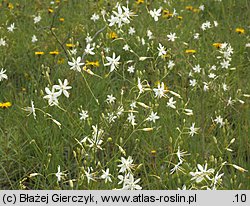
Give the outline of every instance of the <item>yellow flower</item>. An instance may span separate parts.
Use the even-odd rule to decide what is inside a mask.
[[[144,3],[144,0],[136,0],[136,4],[139,4],[137,5]]]
[[[69,43],[65,45],[67,46],[65,47],[67,47],[71,49],[74,47],[75,47],[75,45],[70,43]]]
[[[165,9],[163,11],[163,15],[166,15],[170,13],[169,10]]]
[[[14,5],[12,3],[8,3],[8,7],[11,11],[12,10],[14,9]]]
[[[59,18],[59,19],[60,22],[64,22],[66,20],[63,18]]]
[[[244,34],[245,33],[245,29],[243,28],[236,28],[236,30],[235,31],[240,34]]]
[[[38,51],[39,52],[35,52],[35,55],[39,56],[44,55],[44,52]]]
[[[166,9],[164,10],[163,11],[163,18],[169,18],[173,17],[173,14],[169,12],[170,11]]]
[[[108,34],[109,38],[113,39],[117,39],[118,37],[118,36],[115,32],[111,32]]]
[[[189,49],[185,51],[185,53],[190,54],[195,54],[196,52],[196,50],[190,49]]]
[[[59,58],[57,62],[57,64],[63,64],[65,60],[64,58]]]
[[[0,103],[0,108],[8,108],[12,106],[11,102],[3,102],[5,103]]]
[[[182,20],[184,18],[181,16],[176,17],[180,20]]]
[[[213,43],[213,46],[217,48],[221,48],[222,44],[220,43]]]
[[[54,56],[59,54],[59,52],[57,51],[53,51],[49,52],[49,54],[54,55]]]
[[[200,12],[200,9],[195,8],[192,10],[195,14],[196,13]]]
[[[48,11],[48,13],[53,13],[55,11],[53,9],[49,8]]]
[[[191,6],[186,6],[185,9],[191,11],[193,10],[193,7]]]
[[[86,67],[87,66],[99,67],[100,66],[99,61],[94,61],[96,62],[88,61],[87,59],[86,63]]]

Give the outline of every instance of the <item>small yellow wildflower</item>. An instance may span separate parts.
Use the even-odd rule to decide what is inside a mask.
[[[165,9],[163,11],[163,15],[166,15],[170,13],[169,10]]]
[[[181,20],[184,18],[181,16],[177,16],[178,19]]]
[[[0,108],[8,108],[12,106],[11,102],[3,102],[5,103],[0,103]]]
[[[185,53],[190,54],[195,54],[196,52],[196,50],[190,49],[189,49],[185,51]]]
[[[66,44],[66,48],[67,47],[71,49],[75,47],[75,45],[70,43]]]
[[[170,11],[166,9],[164,10],[163,11],[163,18],[169,18],[173,17],[173,14],[169,12]]]
[[[48,11],[48,13],[53,13],[55,11],[53,9],[49,8]]]
[[[63,18],[59,18],[59,19],[60,22],[64,22],[66,20]]]
[[[34,53],[36,54],[34,55],[40,56],[46,54],[44,52],[38,51]]]
[[[170,18],[174,16],[172,15],[174,14],[170,13],[164,16],[166,18]]]
[[[48,53],[55,56],[59,54],[59,52],[57,51],[52,51]]]
[[[14,5],[12,3],[8,3],[8,9],[13,10],[14,9]]]
[[[213,43],[213,46],[217,48],[221,48],[222,44],[220,43]]]
[[[136,0],[136,4],[139,4],[137,5],[144,3],[144,0]]]
[[[86,67],[87,66],[99,67],[100,66],[99,61],[93,61],[95,62],[91,61],[88,61],[87,59],[86,63]]]
[[[193,10],[193,7],[191,6],[186,6],[185,9],[191,11]]]
[[[59,58],[57,62],[57,64],[63,64],[65,60],[64,58]]]
[[[118,37],[118,36],[115,32],[111,32],[108,34],[109,38],[113,39],[117,39]]]
[[[157,152],[155,151],[157,150],[151,150],[151,155],[155,156]]]
[[[195,13],[199,13],[200,11],[200,9],[194,8],[192,11]]]
[[[240,34],[244,34],[245,33],[245,29],[243,28],[236,28],[236,30],[235,31]]]

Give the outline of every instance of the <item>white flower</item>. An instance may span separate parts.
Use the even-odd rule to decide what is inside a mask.
[[[161,98],[165,96],[165,92],[166,94],[167,90],[165,90],[165,87],[163,82],[160,83],[162,84],[158,83],[158,88],[154,88],[153,90],[155,93],[155,97]]]
[[[161,45],[161,43],[159,43],[159,47],[157,47],[158,51],[159,51],[158,56],[162,56],[166,54],[166,50],[164,46]]]
[[[136,34],[135,33],[135,28],[134,27],[130,27],[128,33],[130,35]]]
[[[232,98],[230,96],[227,102],[227,106],[233,106],[233,104],[234,104],[236,100],[232,100]]]
[[[105,183],[109,182],[107,181],[112,182],[111,177],[109,176],[111,176],[109,172],[109,168],[107,168],[106,171],[102,170],[103,174],[101,175],[101,179],[104,179],[105,181]]]
[[[116,24],[117,24],[119,28],[124,24],[129,24],[130,22],[130,16],[133,16],[134,15],[133,12],[130,11],[129,8],[123,6],[122,8],[119,3],[117,6],[117,13],[116,11],[112,11],[112,13],[115,15],[111,15],[110,19],[107,20],[110,22],[109,25],[110,27]]]
[[[103,65],[106,66],[110,66],[110,72],[112,72],[117,68],[120,63],[119,60],[120,60],[120,56],[116,57],[116,55],[114,52],[112,58],[107,56],[106,59],[106,60],[109,62]]]
[[[4,79],[8,79],[8,76],[4,73],[7,71],[2,68],[0,72],[0,82]]]
[[[58,91],[59,95],[61,95],[63,93],[68,99],[69,97],[69,92],[67,90],[71,89],[73,87],[69,86],[68,85],[68,81],[66,78],[62,84],[62,81],[59,79],[58,78],[59,85],[54,85],[54,88],[60,91]]]
[[[2,38],[0,38],[0,46],[6,46],[6,41]]]
[[[220,115],[215,118],[217,119],[214,119],[214,122],[216,122],[216,124],[219,124],[221,128],[225,123],[224,121],[223,123],[223,119]]]
[[[203,82],[204,86],[203,85],[203,89],[205,92],[209,90],[209,87],[207,83],[205,82]]]
[[[220,63],[222,67],[223,68],[228,69],[229,65],[230,67],[230,62],[228,60],[222,59],[224,60]]]
[[[92,125],[93,132],[92,133],[92,138],[87,138],[87,140],[88,140],[90,144],[89,147],[92,148],[92,147],[97,148],[101,150],[102,150],[101,144],[103,143],[103,139],[102,141],[103,138],[104,130],[100,129],[98,130],[97,124],[96,126]]]
[[[96,53],[93,52],[94,48],[93,46],[92,49],[90,44],[87,44],[87,45],[84,51],[85,51],[86,54],[94,55]]]
[[[91,43],[93,39],[92,39],[91,35],[90,37],[88,32],[86,39],[85,37],[85,40],[87,44]]]
[[[189,129],[189,135],[192,136],[195,134],[197,134],[197,132],[199,129],[200,128],[195,128],[195,123],[192,123],[192,125]]]
[[[181,161],[176,164],[175,165],[170,171],[170,174],[174,174],[172,173],[177,172],[179,171],[184,173],[184,169],[181,167],[182,163],[182,161]]]
[[[135,165],[131,164],[133,163],[133,160],[131,156],[129,156],[128,159],[126,159],[123,157],[121,157],[121,164],[117,166],[120,167],[119,173],[123,173],[127,171],[130,172],[131,172],[131,168]]]
[[[199,8],[200,10],[204,11],[205,7],[204,5],[200,5]]]
[[[175,66],[175,63],[171,60],[169,60],[168,64],[168,68],[171,69]]]
[[[86,172],[86,169],[84,172],[86,176],[88,184],[91,182],[89,181],[95,181],[94,176],[93,172],[92,174],[91,172],[92,170],[93,169],[88,167]]]
[[[30,116],[28,115],[33,114],[34,119],[36,119],[36,115],[35,110],[34,103],[31,99],[31,107],[27,107],[23,108],[23,110],[28,112],[30,113],[26,116]]]
[[[212,180],[213,190],[217,189],[216,188],[216,185],[219,183],[220,184],[222,180],[223,179],[221,179],[224,174],[225,173],[219,174],[218,171]]]
[[[201,28],[204,32],[207,28],[211,28],[211,23],[208,21],[207,21],[201,25]]]
[[[15,23],[12,23],[8,28],[7,26],[7,30],[10,32],[11,32],[15,31],[13,30],[17,28],[15,28]]]
[[[39,15],[37,16],[35,16],[34,19],[34,24],[35,24],[41,21],[41,16]]]
[[[128,51],[129,49],[128,43],[127,45],[126,43],[123,47],[123,50]]]
[[[173,100],[173,97],[172,97],[168,99],[170,100],[167,102],[167,106],[171,108],[176,109],[176,105],[175,107],[176,101]]]
[[[158,10],[154,9],[153,11],[151,10],[149,11],[151,12],[149,12],[152,17],[153,17],[155,21],[158,21],[158,17],[161,16],[161,10],[163,9],[159,8]]]
[[[222,84],[222,88],[225,92],[226,91],[228,90],[228,86],[224,83]]]
[[[131,110],[132,110],[137,107],[136,105],[136,101],[132,101],[130,105]]]
[[[32,41],[31,39],[32,43],[34,43],[38,41],[38,40],[36,36],[37,35],[33,35],[32,37]]]
[[[89,117],[88,113],[89,112],[85,110],[81,110],[80,114],[79,112],[80,118],[80,120],[85,120]]]
[[[121,189],[126,190],[141,190],[142,188],[141,186],[137,184],[140,180],[140,178],[136,180],[134,180],[134,178],[133,174],[129,173],[128,172],[128,176],[127,174],[126,176],[123,181],[124,181],[123,188]]]
[[[214,21],[214,26],[217,27],[218,26],[218,22],[216,21]]]
[[[149,40],[152,39],[153,39],[153,32],[152,34],[151,30],[147,30],[147,36]]]
[[[190,82],[190,86],[194,86],[192,87],[196,86],[197,82],[196,79],[192,79],[188,82]]]
[[[43,97],[44,99],[48,99],[48,103],[50,106],[57,105],[59,104],[57,103],[59,103],[57,98],[60,96],[59,92],[55,92],[55,88],[53,86],[51,92],[48,87],[45,88],[45,92],[48,94]]]
[[[121,116],[124,111],[124,109],[123,105],[120,105],[117,109],[116,115],[119,117],[120,116]]]
[[[95,12],[91,17],[90,19],[95,22],[95,21],[99,20],[100,16],[99,18],[99,14],[98,16]]]
[[[152,111],[148,118],[145,120],[150,121],[151,121],[155,123],[155,120],[159,119],[161,117],[157,116],[157,112],[155,113]]]
[[[170,41],[174,42],[177,37],[176,38],[176,33],[169,33],[171,34],[167,35],[168,39],[168,41]]]
[[[63,174],[60,170],[60,165],[58,165],[58,170],[56,174],[55,174],[57,178],[57,181],[60,182],[61,181],[61,177]]]
[[[114,115],[113,111],[112,113],[107,113],[107,119],[110,125],[113,121],[114,123],[116,118],[117,120],[117,116],[115,115]]]
[[[213,73],[209,73],[208,77],[212,79],[213,79],[217,76]]]
[[[200,65],[198,64],[199,65],[195,65],[193,68],[194,72],[196,73],[200,73],[201,69]]]
[[[68,65],[71,66],[70,70],[72,70],[76,71],[81,72],[81,70],[80,66],[84,65],[84,63],[81,63],[81,58],[79,55],[76,60],[73,58],[72,57],[72,62],[68,61]]]
[[[114,103],[116,99],[112,94],[111,95],[107,95],[107,97],[106,102],[110,104]]]
[[[129,123],[133,124],[131,125],[134,126],[138,123],[135,122],[135,116],[131,111],[128,115],[127,121],[128,119]]]
[[[191,155],[186,153],[188,152],[184,151],[180,151],[180,147],[178,145],[178,149],[176,154],[179,160],[180,163],[181,161],[181,164],[184,160],[184,158],[182,157],[186,156]]]
[[[135,69],[135,67],[133,66],[129,66],[127,70],[129,73],[134,73]]]
[[[217,70],[216,65],[212,65],[210,69],[211,70],[215,70],[213,71]]]
[[[190,172],[190,175],[194,177],[191,178],[191,180],[195,180],[197,182],[195,183],[200,183],[202,181],[206,178],[209,180],[211,180],[209,176],[209,175],[213,174],[215,170],[213,169],[208,169],[207,171],[207,162],[204,167],[204,168],[199,164],[197,164],[198,171],[196,168],[196,172]]]
[[[199,39],[199,33],[195,33],[193,37],[195,39]]]

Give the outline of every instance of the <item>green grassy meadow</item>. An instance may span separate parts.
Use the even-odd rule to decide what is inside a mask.
[[[249,102],[250,94],[250,2],[246,0],[178,0],[155,1],[149,0],[110,1],[102,0],[23,0],[1,0],[0,6],[0,189],[143,189],[147,190],[206,189],[231,190],[250,189],[250,134],[249,130],[250,116]]]

